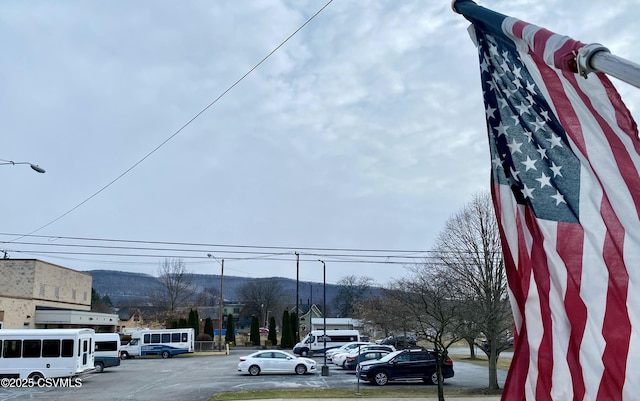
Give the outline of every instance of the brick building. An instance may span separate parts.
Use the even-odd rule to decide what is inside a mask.
[[[35,259],[0,259],[0,328],[66,328],[83,327],[92,328],[97,331],[114,331],[118,320],[118,315],[91,312],[91,298],[92,278],[90,274],[74,270]]]

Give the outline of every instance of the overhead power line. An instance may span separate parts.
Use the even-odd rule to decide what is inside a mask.
[[[466,256],[459,251],[443,252],[439,251],[347,248],[335,248],[247,245],[216,244],[158,241],[59,236],[32,235],[26,234],[27,241],[0,241],[0,244],[10,245],[18,248],[4,252],[34,255],[47,255],[52,257],[73,256],[103,257],[137,259],[185,259],[195,261],[208,259],[205,255],[213,253],[219,258],[231,261],[292,261],[296,253],[302,256],[302,261],[315,261],[319,258],[330,260],[335,263],[340,263],[414,265],[424,263],[439,264],[442,256],[453,252],[463,259],[473,260],[476,252],[468,252]],[[14,237],[21,234],[9,233],[0,233],[0,237],[7,236]],[[116,263],[130,263],[128,262],[112,262]]]

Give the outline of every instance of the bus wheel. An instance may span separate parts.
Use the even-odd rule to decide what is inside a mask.
[[[33,379],[34,382],[38,382],[39,380],[44,379],[44,375],[38,372],[32,372],[28,377],[29,379]]]
[[[170,355],[169,351],[163,351],[161,355],[163,359],[166,359],[170,357]]]
[[[94,364],[95,369],[96,373],[102,373],[103,369],[104,371],[104,365],[100,362],[98,362]]]

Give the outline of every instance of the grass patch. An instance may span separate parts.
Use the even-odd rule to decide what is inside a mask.
[[[356,389],[334,389],[330,388],[314,389],[281,389],[254,391],[228,392],[218,393],[210,397],[208,401],[224,401],[239,400],[262,399],[294,399],[317,398],[397,398],[414,398],[437,397],[437,386],[429,386],[417,384],[399,383],[389,387],[360,387],[359,395],[356,395]],[[493,392],[483,388],[466,388],[462,387],[450,388],[445,387],[444,391],[445,397],[471,397],[476,396],[480,397],[490,395],[500,396],[501,392],[500,390]]]
[[[476,355],[476,359],[469,358],[468,354],[450,354],[449,356],[455,361],[459,361],[467,363],[471,363],[477,365],[488,367],[488,357],[485,355]],[[511,358],[506,358],[498,357],[497,368],[501,370],[508,370],[512,361]]]

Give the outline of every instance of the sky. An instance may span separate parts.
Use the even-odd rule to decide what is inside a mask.
[[[488,191],[490,166],[477,54],[467,32],[468,21],[452,11],[448,0],[382,0],[372,1],[336,0],[32,1],[7,0],[0,2],[0,80],[0,159],[37,164],[47,171],[41,175],[25,165],[0,165],[1,195],[0,249],[12,258],[35,258],[78,270],[118,270],[156,275],[164,260],[178,259],[194,274],[220,274],[224,258],[224,274],[254,278],[277,276],[333,284],[348,276],[368,277],[381,285],[408,274],[409,267],[427,258],[446,221],[480,192]],[[616,0],[607,3],[570,0],[485,0],[477,4],[588,43],[599,42],[624,59],[639,63],[640,0]],[[612,78],[635,119],[640,111],[640,90]]]

